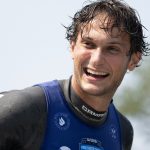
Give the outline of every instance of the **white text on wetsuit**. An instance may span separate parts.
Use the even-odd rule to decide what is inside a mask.
[[[96,113],[86,107],[87,106],[82,105],[82,110],[83,110],[87,113],[92,115],[96,117],[103,117],[104,115],[105,114]]]

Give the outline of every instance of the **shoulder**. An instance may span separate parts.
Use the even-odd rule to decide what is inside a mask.
[[[29,87],[25,89],[21,90],[14,90],[0,93],[0,103],[1,111],[8,110],[11,110],[9,114],[14,113],[18,111],[20,112],[24,110],[24,111],[26,110],[30,111],[30,109],[34,110],[36,106],[39,110],[44,109],[45,101],[44,102],[45,97],[43,92],[41,88],[37,86],[34,87]],[[6,112],[8,111],[4,111]],[[3,114],[4,116],[4,113]]]
[[[34,87],[29,87],[25,89],[21,90],[14,90],[0,93],[0,135],[1,133],[0,140],[1,141],[0,145],[6,145],[6,144],[8,140],[10,144],[13,138],[13,143],[18,143],[22,145],[28,149],[37,149],[38,146],[41,140],[42,135],[44,131],[45,124],[46,118],[46,107],[45,96],[42,89],[40,87],[36,86]]]
[[[124,149],[129,150],[131,150],[133,139],[133,128],[131,122],[126,118],[128,117],[126,117],[121,113],[117,110],[120,123],[121,131],[121,133],[122,141]]]

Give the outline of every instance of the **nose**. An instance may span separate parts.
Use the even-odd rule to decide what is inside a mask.
[[[96,67],[104,64],[105,60],[105,58],[104,54],[103,54],[101,49],[97,49],[93,51],[91,55],[90,62],[94,67]]]

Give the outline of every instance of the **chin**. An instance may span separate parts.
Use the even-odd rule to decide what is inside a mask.
[[[90,94],[91,95],[101,95],[100,92],[101,94],[103,90],[98,87],[94,85],[89,84],[85,84],[82,86],[82,90],[85,92]]]

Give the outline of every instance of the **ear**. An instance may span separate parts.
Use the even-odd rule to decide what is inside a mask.
[[[141,59],[142,55],[140,52],[135,52],[137,53],[133,53],[130,59],[128,66],[128,70],[131,71],[135,69],[135,68],[138,64]]]
[[[76,42],[72,41],[70,43],[70,50],[72,59],[74,59],[74,55],[75,43]]]

